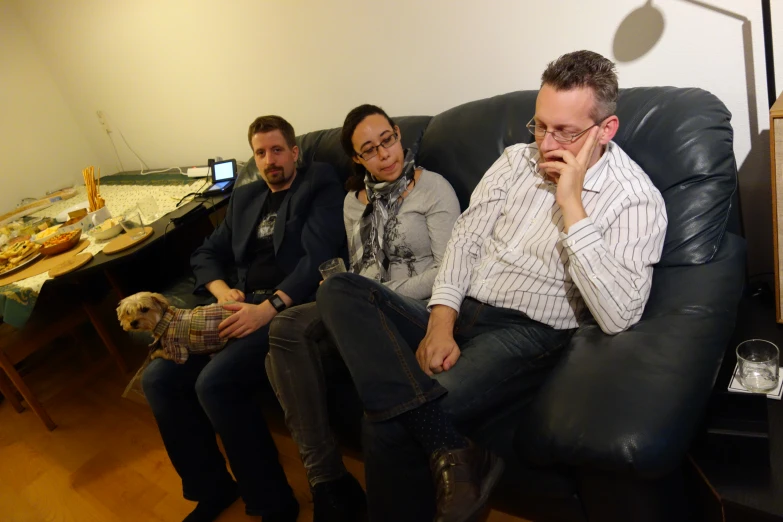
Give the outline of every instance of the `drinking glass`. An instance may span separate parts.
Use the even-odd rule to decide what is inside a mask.
[[[751,339],[738,344],[736,351],[738,364],[738,378],[743,387],[752,392],[761,393],[769,392],[777,387],[779,364],[779,348],[771,342],[760,339]]]
[[[151,196],[147,196],[138,202],[138,207],[142,215],[148,223],[150,223],[156,220],[160,217],[159,209],[155,198]]]
[[[132,240],[138,239],[144,236],[145,232],[144,227],[144,223],[142,219],[140,211],[138,209],[134,209],[125,212],[120,222],[122,227]]]
[[[334,274],[346,272],[346,268],[344,262],[342,258],[335,258],[327,261],[323,263],[319,266],[319,270],[324,280],[328,278],[329,276]]]

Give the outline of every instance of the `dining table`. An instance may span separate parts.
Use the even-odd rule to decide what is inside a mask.
[[[228,205],[230,194],[205,197],[199,196],[205,180],[192,181],[184,176],[175,183],[137,183],[148,179],[126,179],[115,185],[103,183],[99,192],[111,214],[117,216],[144,208],[147,212],[142,218],[150,233],[143,241],[111,254],[103,251],[121,237],[100,241],[86,233],[76,248],[93,255],[86,264],[68,273],[53,278],[48,271],[0,286],[0,391],[20,414],[24,409],[17,391],[48,429],[55,429],[56,424],[18,369],[20,363],[59,336],[71,332],[86,319],[90,322],[122,375],[128,372],[127,364],[115,343],[112,331],[119,329],[113,310],[109,313],[105,306],[124,297],[134,274],[145,284],[166,284],[170,274],[181,273],[184,267],[189,271],[188,256],[218,225]],[[79,205],[87,194],[54,204],[33,217],[53,216]],[[97,361],[85,370],[86,374],[101,370],[103,362]]]
[[[213,213],[227,204],[229,195],[222,195],[205,198],[193,197],[205,183],[203,179],[186,178],[175,184],[144,184],[145,179],[140,176],[136,183],[119,183],[115,185],[104,181],[101,187],[101,194],[111,215],[120,216],[131,211],[139,210],[145,225],[152,228],[153,233],[150,238],[130,249],[111,255],[103,254],[103,249],[115,239],[99,240],[87,232],[81,235],[88,243],[82,251],[94,257],[87,265],[58,279],[73,283],[87,274],[102,271],[115,288],[120,288],[111,267],[120,263],[135,255],[137,251],[147,248],[188,225],[197,215]],[[8,284],[0,285],[0,320],[18,329],[23,328],[32,316],[39,298],[47,286],[56,286],[55,281],[48,271]],[[86,192],[80,192],[76,197],[58,202],[32,215],[34,218],[55,217],[87,201]]]

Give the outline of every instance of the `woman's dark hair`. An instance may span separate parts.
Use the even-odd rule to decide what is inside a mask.
[[[341,132],[340,141],[345,152],[351,160],[354,172],[347,180],[344,187],[348,191],[355,191],[364,189],[364,182],[365,170],[363,166],[352,161],[357,154],[353,147],[352,138],[356,128],[366,117],[376,114],[383,116],[388,122],[392,128],[396,127],[394,121],[387,115],[383,109],[377,106],[369,104],[365,104],[355,108],[349,112],[345,119]]]

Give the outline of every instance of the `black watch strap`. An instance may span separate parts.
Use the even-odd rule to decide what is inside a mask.
[[[283,300],[276,294],[272,294],[268,299],[268,300],[272,305],[277,312],[279,313],[285,310],[287,306]]]

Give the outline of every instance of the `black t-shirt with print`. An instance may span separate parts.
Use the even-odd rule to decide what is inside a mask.
[[[252,260],[247,273],[247,280],[246,289],[248,293],[257,290],[275,289],[280,282],[285,278],[286,274],[277,266],[273,242],[273,236],[278,210],[288,190],[269,192],[261,212],[260,217],[254,228],[255,232],[251,238],[248,247],[250,251]]]

